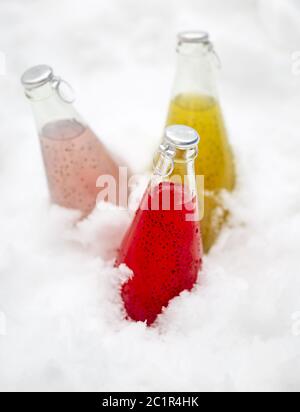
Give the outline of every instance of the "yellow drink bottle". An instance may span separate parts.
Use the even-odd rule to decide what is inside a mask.
[[[207,33],[203,32],[185,32],[178,35],[178,64],[174,90],[167,120],[167,125],[187,125],[197,130],[201,137],[201,142],[199,146],[199,155],[196,161],[196,174],[204,176],[204,216],[201,223],[204,248],[206,254],[214,244],[228,215],[228,211],[222,206],[221,194],[223,190],[232,191],[235,186],[235,170],[233,154],[230,146],[217,95],[214,72],[216,55]],[[182,175],[182,171],[178,167],[177,174]],[[203,191],[203,187],[198,187],[198,191]]]

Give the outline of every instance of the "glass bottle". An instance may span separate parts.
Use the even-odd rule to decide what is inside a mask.
[[[160,147],[155,165],[153,176],[139,207],[132,224],[123,241],[116,262],[117,267],[124,263],[133,273],[132,277],[122,286],[121,293],[127,315],[131,320],[146,322],[149,326],[153,324],[158,316],[171,300],[185,290],[190,291],[196,283],[202,264],[202,245],[199,218],[197,190],[194,166],[194,162],[198,152],[199,137],[196,131],[186,126],[173,126],[166,129],[163,143]],[[184,179],[174,173],[177,163],[184,172]]]
[[[74,100],[72,90],[66,82],[55,76],[51,67],[44,65],[40,65],[27,70],[22,77],[22,83],[25,89],[25,93],[31,104],[38,131],[51,199],[55,203],[63,207],[81,211],[83,217],[89,215],[95,207],[99,191],[96,184],[99,177],[106,175],[111,176],[115,181],[118,189],[119,170],[117,165],[107,150],[94,133],[85,123],[77,112],[72,104]]]
[[[222,204],[220,195],[223,190],[232,191],[235,186],[235,168],[233,154],[228,139],[218,98],[214,73],[216,64],[216,55],[208,34],[204,32],[185,32],[178,35],[178,62],[174,88],[167,121],[167,125],[182,124],[192,127],[201,135],[201,144],[199,148],[199,155],[195,164],[196,175],[203,175],[205,179],[205,193],[204,216],[201,222],[204,249],[207,253],[215,242],[228,214]],[[181,173],[180,168],[176,172]]]

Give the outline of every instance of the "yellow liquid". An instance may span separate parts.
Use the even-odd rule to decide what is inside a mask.
[[[235,186],[235,171],[233,155],[228,139],[219,103],[212,97],[193,94],[183,94],[177,96],[171,103],[170,109],[167,122],[167,126],[176,124],[185,125],[192,127],[200,134],[201,140],[199,146],[199,155],[196,161],[196,175],[201,175],[205,176],[205,188],[204,217],[201,223],[204,248],[205,252],[208,252],[215,242],[227,217],[228,213],[222,205],[219,196],[221,190],[225,190],[232,191]],[[180,165],[175,165],[174,174],[182,175],[182,170],[180,170]],[[199,191],[204,189],[199,187]]]

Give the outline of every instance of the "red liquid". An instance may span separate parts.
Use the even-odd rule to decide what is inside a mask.
[[[172,183],[161,183],[152,192],[148,190],[136,215],[132,225],[123,242],[116,264],[118,266],[124,262],[134,273],[133,277],[123,285],[121,293],[128,316],[135,321],[146,321],[149,326],[155,321],[157,317],[173,298],[185,290],[191,291],[197,280],[199,271],[202,265],[202,246],[199,221],[187,221],[188,217],[192,217],[196,210],[196,199],[191,199],[183,202],[184,188],[180,185],[176,185]],[[162,198],[165,194],[170,195],[171,200],[169,210],[164,210]],[[149,210],[143,210],[147,204]]]

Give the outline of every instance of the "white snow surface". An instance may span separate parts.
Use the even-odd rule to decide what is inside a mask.
[[[6,61],[6,73],[0,76],[1,103],[0,118],[0,390],[45,391],[298,391],[300,387],[300,180],[299,105],[300,77],[292,66],[294,53],[300,50],[299,24],[294,24],[300,10],[298,1],[262,0],[84,0],[37,1],[0,0],[0,50]],[[194,291],[175,299],[153,328],[124,321],[118,287],[126,275],[126,268],[113,269],[115,252],[133,214],[113,207],[102,207],[85,221],[75,226],[76,214],[50,205],[34,123],[19,81],[21,73],[32,64],[50,63],[57,73],[72,83],[77,92],[77,106],[96,132],[117,156],[122,156],[135,171],[145,171],[162,134],[175,68],[175,34],[182,29],[205,29],[210,31],[223,64],[220,80],[222,104],[237,160],[238,188],[227,200],[233,212],[230,223],[204,263],[204,270]]]

